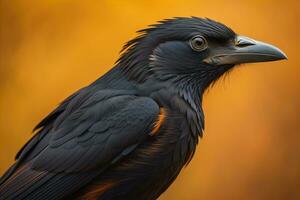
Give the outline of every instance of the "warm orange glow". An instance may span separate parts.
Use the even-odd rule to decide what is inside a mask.
[[[175,16],[191,16],[208,17],[224,23],[240,34],[276,45],[288,55],[289,60],[269,63],[251,64],[240,66],[209,90],[204,98],[204,109],[206,116],[206,127],[204,136],[192,161],[182,172],[175,182],[160,199],[165,200],[183,199],[188,200],[281,200],[300,199],[300,124],[300,58],[299,54],[300,36],[300,0],[219,0],[184,0],[153,0],[149,1],[125,0],[92,0],[86,1],[72,0],[8,0],[0,1],[0,155],[0,173],[4,172],[13,162],[14,155],[30,137],[32,128],[61,101],[73,92],[91,82],[111,68],[123,44],[136,35],[135,31],[158,20]]]
[[[98,185],[93,185],[90,187],[86,188],[85,192],[86,192],[81,198],[81,199],[88,200],[97,200],[99,196],[103,195],[106,191],[115,186],[117,184],[114,182],[109,182],[104,184]]]
[[[164,108],[160,108],[160,112],[157,118],[157,119],[154,124],[153,128],[151,132],[151,135],[155,135],[158,131],[162,125],[165,120],[166,114],[166,112]]]

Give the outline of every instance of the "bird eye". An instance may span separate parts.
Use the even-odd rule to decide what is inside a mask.
[[[205,38],[201,36],[197,36],[193,37],[190,41],[190,45],[193,50],[197,51],[201,51],[206,49],[207,47],[207,42]]]

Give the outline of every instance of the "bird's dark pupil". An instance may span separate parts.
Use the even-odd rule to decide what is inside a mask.
[[[201,46],[203,42],[201,39],[196,39],[196,41],[195,41],[197,46]]]
[[[199,45],[201,45],[202,44],[202,40],[196,40],[196,44]]]

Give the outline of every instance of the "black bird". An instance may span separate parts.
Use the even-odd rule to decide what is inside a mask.
[[[31,199],[35,200],[50,199],[151,200],[158,198],[170,185],[174,181],[181,170],[191,159],[204,128],[204,116],[201,105],[203,93],[207,87],[238,64],[245,63],[270,61],[286,59],[285,54],[274,46],[239,35],[225,25],[209,19],[192,17],[167,19],[138,32],[140,35],[126,44],[119,59],[111,70],[90,85],[81,89],[70,96],[36,126],[36,133],[24,146],[16,156],[16,162],[3,176],[0,184],[0,200],[12,200]]]

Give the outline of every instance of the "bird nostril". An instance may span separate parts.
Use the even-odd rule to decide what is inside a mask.
[[[253,43],[241,42],[236,42],[235,45],[237,47],[244,47],[252,45],[255,45]]]
[[[249,38],[243,37],[239,37],[234,41],[234,45],[237,47],[243,47],[250,46],[255,44],[255,41],[254,41]]]

